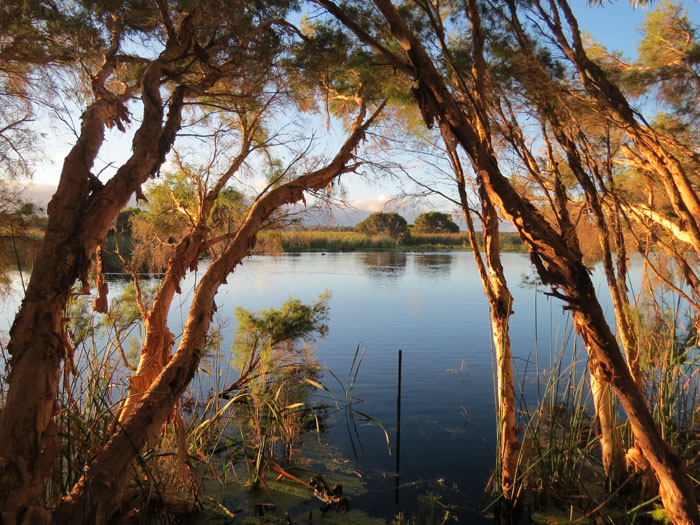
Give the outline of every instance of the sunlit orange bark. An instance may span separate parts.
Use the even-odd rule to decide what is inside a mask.
[[[214,299],[218,288],[255,245],[257,234],[266,219],[282,205],[300,201],[305,191],[318,191],[325,188],[335,177],[353,170],[353,152],[363,138],[366,130],[382,109],[383,104],[370,118],[363,122],[365,111],[364,106],[355,121],[353,131],[330,164],[271,190],[256,200],[226,250],[208,267],[195,291],[181,341],[176,352],[146,392],[139,396],[130,414],[117,427],[106,446],[98,453],[72,491],[58,506],[53,515],[54,521],[60,523],[70,520],[86,523],[101,522],[110,518],[115,510],[119,495],[130,466],[150,435],[162,426],[197,369],[215,308]]]
[[[699,523],[700,519],[693,490],[682,464],[659,435],[644,399],[632,378],[612,332],[608,326],[587,269],[557,232],[552,229],[539,211],[528,201],[518,194],[500,170],[495,156],[489,146],[480,139],[477,129],[460,107],[418,39],[411,31],[394,5],[388,0],[373,0],[404,53],[400,56],[388,51],[355,25],[349,16],[329,0],[316,0],[399,70],[409,75],[417,84],[421,95],[416,97],[420,104],[423,115],[448,126],[469,157],[491,200],[505,218],[511,221],[530,250],[531,258],[543,282],[555,288],[554,293],[567,303],[583,338],[588,342],[599,376],[614,389],[628,417],[635,436],[659,479],[661,497],[665,507],[676,523]]]
[[[681,225],[679,228],[700,257],[700,196],[694,188],[682,163],[674,156],[663,137],[654,129],[636,118],[635,113],[618,87],[610,80],[602,69],[587,56],[577,22],[567,0],[550,0],[549,4],[551,9],[547,11],[537,2],[539,12],[556,38],[559,45],[570,61],[577,69],[579,78],[584,87],[604,111],[630,138],[651,169],[661,181],[675,213],[679,217]],[[560,9],[568,26],[570,41],[565,32],[560,14]]]
[[[481,215],[486,269],[482,261],[466,196],[465,179],[456,150],[456,143],[450,127],[440,122],[440,127],[451,154],[452,163],[455,170],[462,209],[468,228],[468,235],[483,286],[490,308],[491,326],[496,360],[497,394],[499,431],[499,456],[501,491],[506,501],[513,503],[517,496],[515,486],[520,448],[516,419],[516,410],[509,321],[512,313],[513,299],[508,287],[501,261],[499,218],[481,178],[477,177],[477,182],[482,211]],[[476,0],[467,0],[466,12],[469,19],[474,59],[471,70],[475,89],[467,95],[462,93],[464,103],[469,98],[474,109],[476,128],[479,138],[491,148],[491,134],[485,94],[487,90],[487,66],[483,56],[485,39],[481,24],[481,19]]]
[[[139,396],[145,393],[169,360],[174,338],[167,325],[167,319],[175,292],[179,293],[180,283],[188,271],[196,266],[200,255],[204,252],[207,246],[207,223],[219,194],[229,180],[239,169],[251,151],[250,130],[244,129],[240,152],[226,171],[219,178],[214,186],[202,197],[196,222],[173,250],[168,262],[165,273],[156,293],[151,307],[143,320],[145,336],[136,373],[130,377],[126,400],[120,413],[119,420],[124,421],[132,411],[133,404]]]
[[[63,313],[68,295],[75,280],[86,278],[91,253],[102,243],[113,220],[134,192],[161,163],[179,127],[183,95],[177,93],[171,98],[168,118],[163,124],[163,108],[158,90],[165,59],[161,57],[153,61],[144,74],[142,85],[145,109],[144,118],[133,140],[133,155],[108,183],[101,187],[90,171],[103,140],[105,126],[116,124],[121,128],[126,115],[123,97],[110,94],[103,85],[113,70],[119,39],[115,39],[102,68],[92,81],[96,99],[83,114],[80,136],[65,160],[57,190],[48,206],[49,223],[22,305],[11,330],[8,348],[11,354],[7,399],[0,423],[0,508],[5,519],[10,520],[35,504],[43,489],[43,483],[56,451],[56,429],[53,417],[55,410],[59,368],[64,357],[63,332]],[[172,53],[185,44],[178,42],[167,50]]]
[[[486,297],[489,302],[492,334],[496,360],[498,417],[499,425],[499,458],[501,491],[505,499],[509,501],[515,497],[514,491],[520,447],[517,430],[514,385],[511,348],[508,325],[512,310],[512,297],[509,291],[500,259],[500,242],[497,212],[485,193],[481,192],[481,213],[483,221],[483,234],[486,263],[482,257],[467,197],[465,177],[460,161],[454,146],[454,139],[449,129],[442,127],[443,141],[446,147],[455,175],[463,215],[467,228],[467,235]]]

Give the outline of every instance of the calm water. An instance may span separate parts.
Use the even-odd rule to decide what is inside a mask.
[[[383,434],[376,426],[358,421],[357,433],[351,441],[346,421],[331,422],[324,436],[362,477],[368,492],[351,498],[351,505],[377,517],[390,518],[400,511],[410,515],[417,512],[419,498],[430,491],[440,493],[444,504],[458,505],[455,512],[462,522],[476,523],[482,521],[483,491],[493,467],[495,431],[493,372],[488,310],[471,253],[384,253],[310,254],[249,257],[217,294],[219,317],[232,319],[226,326],[224,348],[228,348],[235,325],[233,310],[237,305],[253,310],[278,306],[291,295],[310,303],[326,288],[332,292],[329,335],[315,343],[319,360],[341,378],[347,377],[358,343],[362,343],[366,351],[353,395],[364,401],[356,407],[384,423],[392,441],[392,456],[388,453]],[[566,336],[570,324],[559,303],[522,284],[523,276],[532,274],[527,255],[505,254],[503,264],[515,299],[510,326],[516,370],[522,375],[527,368],[532,376],[548,367],[550,349]],[[403,373],[399,485],[396,490],[397,357],[399,348],[403,350]],[[170,316],[171,330],[178,333],[198,274],[190,274]],[[0,327],[5,331],[16,305],[5,307]],[[599,274],[594,272],[604,304],[608,304],[607,291]],[[330,385],[333,381],[327,373],[322,382]],[[539,367],[534,366],[539,346]],[[112,293],[121,285],[112,282]],[[536,391],[531,385],[528,398]]]
[[[347,377],[358,343],[362,343],[366,351],[353,395],[364,400],[357,408],[384,423],[392,441],[392,456],[388,453],[382,432],[374,424],[361,424],[353,441],[345,423],[330,426],[325,437],[346,458],[354,462],[369,492],[351,499],[352,506],[367,511],[370,515],[390,518],[400,511],[410,516],[419,510],[419,499],[430,491],[440,493],[444,504],[458,505],[457,514],[469,523],[486,522],[480,512],[484,504],[483,491],[493,468],[496,424],[495,418],[492,355],[488,307],[471,253],[457,252],[449,253],[371,253],[283,255],[278,257],[260,256],[247,259],[216,297],[222,317],[231,317],[235,305],[254,310],[278,306],[291,295],[310,302],[326,289],[332,291],[330,331],[326,338],[316,342],[318,359],[343,379]],[[516,370],[536,375],[536,354],[539,346],[540,371],[548,367],[550,347],[558,348],[571,326],[558,301],[550,300],[531,286],[523,285],[523,277],[532,273],[527,255],[505,254],[503,262],[515,300],[511,331]],[[397,364],[399,348],[403,351],[402,403],[399,490],[396,494]],[[594,273],[606,304],[609,300],[600,275]],[[532,400],[537,390],[532,386],[527,396]],[[334,381],[325,376],[324,383],[331,386]],[[229,333],[235,328],[234,322],[227,327]]]

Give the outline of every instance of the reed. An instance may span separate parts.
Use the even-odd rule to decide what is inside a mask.
[[[267,236],[277,236],[282,251],[287,252],[314,251],[345,252],[359,251],[390,250],[399,248],[397,242],[387,235],[376,235],[372,236],[356,232],[338,232],[307,230],[285,231],[261,234],[264,240]]]
[[[60,454],[51,477],[51,482],[47,489],[47,499],[54,502],[67,494],[82,474],[91,459],[91,454],[109,439],[109,427],[125,392],[127,364],[124,348],[129,345],[129,339],[138,338],[138,322],[135,317],[126,315],[113,299],[112,305],[114,314],[110,316],[95,315],[91,309],[92,298],[74,294],[69,301],[69,313],[70,324],[67,328],[66,340],[67,356],[59,386],[59,410],[57,418]]]
[[[586,351],[569,325],[560,341],[553,333],[550,337],[549,359],[536,354],[533,359],[525,359],[523,368],[517,375],[520,397],[521,446],[514,500],[532,510],[537,519],[553,521],[560,519],[571,522],[601,521],[627,523],[664,517],[657,494],[643,494],[644,476],[631,470],[619,485],[612,486],[603,469],[592,399],[588,380]],[[635,312],[637,341],[640,346],[648,402],[662,435],[685,463],[693,480],[700,480],[700,467],[695,460],[700,444],[697,429],[700,354],[697,345],[697,329],[690,323],[681,323],[679,309]],[[628,449],[634,442],[630,427],[623,414],[618,414],[623,436],[623,448]],[[498,482],[490,484],[493,496],[487,508],[498,511],[503,501]],[[492,480],[499,480],[498,464]],[[682,330],[684,324],[690,328]]]
[[[319,230],[307,230],[271,231],[261,233],[259,237],[263,252],[270,252],[265,246],[285,252],[317,251],[340,252],[367,251],[423,251],[446,250],[468,250],[468,245],[466,233],[446,233],[442,234],[420,233],[414,232],[398,241],[385,234],[369,235],[353,231]],[[525,249],[516,233],[501,233],[501,240],[504,251],[521,252]]]

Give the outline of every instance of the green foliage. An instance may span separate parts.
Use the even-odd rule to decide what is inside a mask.
[[[407,221],[402,216],[395,212],[386,213],[382,212],[377,212],[370,215],[363,221],[357,224],[355,228],[358,232],[370,235],[384,234],[388,235],[397,242],[405,240],[410,237]]]
[[[638,520],[647,517],[662,521],[665,513],[662,509],[654,509],[658,496],[642,502],[637,498],[639,488],[633,489],[635,498],[626,497],[623,490],[610,494],[600,460],[600,452],[590,388],[586,383],[586,362],[582,347],[575,341],[571,355],[566,354],[573,331],[570,326],[559,348],[550,351],[549,367],[539,370],[544,365],[537,356],[537,370],[528,373],[528,362],[520,380],[521,388],[527,381],[536,380],[540,394],[537,406],[533,409],[528,408],[525,396],[521,397],[523,418],[526,422],[523,433],[516,490],[533,508],[544,521],[571,523],[570,516],[585,515],[591,507],[600,504],[600,513],[616,522],[626,522],[632,515]],[[641,300],[643,308],[632,312],[635,336],[640,351],[646,398],[657,426],[666,441],[688,467],[690,476],[697,479],[697,467],[693,461],[700,444],[696,433],[698,408],[698,352],[696,327],[680,332],[676,323],[681,314],[676,310],[661,311],[664,299],[658,290],[654,306],[644,304],[648,299]],[[630,425],[627,421],[622,423],[623,448],[630,447],[634,441]],[[552,494],[557,494],[557,503],[552,505]],[[586,494],[585,504],[576,495]],[[567,515],[559,513],[562,508],[568,508]]]
[[[92,297],[77,293],[70,296],[67,306],[67,317],[70,321],[66,328],[67,345],[66,349],[68,353],[59,385],[57,422],[60,447],[60,469],[52,479],[48,489],[54,499],[69,493],[94,455],[94,451],[105,444],[109,437],[108,428],[121,401],[119,385],[125,384],[127,371],[133,366],[126,357],[127,349],[140,348],[141,339],[140,326],[141,317],[137,307],[135,290],[133,284],[125,287],[124,292],[112,298],[108,315],[102,316],[92,311]]]
[[[642,27],[645,35],[638,47],[639,57],[626,82],[637,94],[641,94],[650,87],[655,87],[659,98],[672,107],[675,113],[682,116],[689,113],[698,116],[698,97],[700,97],[700,44],[697,39],[698,27],[689,20],[687,10],[683,8],[682,4],[666,0],[647,15]]]
[[[273,308],[255,313],[237,307],[235,314],[239,322],[233,344],[233,363],[240,371],[235,398],[244,402],[239,419],[241,438],[245,444],[244,450],[249,456],[249,480],[253,488],[260,482],[269,457],[274,456],[280,445],[286,456],[291,456],[294,444],[298,439],[306,417],[316,417],[305,405],[309,393],[319,385],[314,379],[320,368],[313,362],[313,354],[309,343],[317,336],[322,338],[327,333],[328,307],[330,293],[326,290],[314,304],[307,305],[295,298],[288,299],[279,309]],[[299,341],[307,342],[301,349],[297,345]]]
[[[200,191],[206,189],[206,178],[198,170],[183,165],[179,171],[166,173],[157,182],[149,187],[146,193],[148,205],[139,212],[132,210],[124,210],[129,219],[127,228],[126,223],[127,216],[121,215],[117,221],[117,237],[123,237],[125,247],[133,247],[131,252],[133,267],[138,270],[143,268],[153,271],[159,271],[165,267],[173,248],[195,225],[199,221],[202,195]],[[236,230],[247,208],[242,194],[234,188],[225,186],[219,194],[206,223],[210,235],[226,234]],[[120,230],[120,223],[125,226]]]
[[[330,110],[337,115],[349,115],[354,108],[356,95],[360,96],[366,103],[375,103],[384,99],[390,99],[396,102],[410,102],[412,98],[407,80],[401,75],[396,75],[394,70],[390,65],[377,63],[373,52],[364,46],[359,46],[343,29],[326,21],[314,20],[304,17],[300,26],[306,38],[291,47],[292,55],[287,64],[290,74],[290,82],[298,94],[306,97],[305,108],[309,109],[314,102],[313,96],[318,90],[323,93],[321,98]],[[366,5],[358,4],[345,6],[356,20],[370,30],[374,22],[373,10]]]
[[[452,215],[435,211],[422,213],[414,220],[414,231],[424,233],[455,233],[459,232],[459,226],[452,221]]]
[[[132,220],[144,211],[138,208],[129,207],[121,211],[118,215],[113,228],[108,233],[103,248],[103,270],[107,273],[122,273],[126,271],[124,267],[123,260],[127,262],[131,260],[134,247],[134,241],[132,224]],[[148,267],[134,268],[140,271],[148,271]]]
[[[469,250],[466,233],[445,233],[435,234],[412,232],[410,237],[402,239],[399,244],[387,234],[370,235],[353,231],[296,230],[276,232],[264,232],[259,238],[259,245],[262,249],[261,253],[295,252],[306,251],[341,252],[366,251],[429,251],[452,250]],[[518,234],[514,232],[500,232],[501,249],[505,252],[522,252],[526,251]],[[266,249],[268,245],[274,246],[275,250]],[[476,233],[481,245],[481,233]]]
[[[326,291],[319,296],[319,300],[310,305],[304,304],[297,298],[289,298],[279,309],[273,308],[254,313],[239,307],[235,311],[236,318],[239,323],[233,345],[234,354],[238,355],[242,352],[246,352],[256,345],[261,348],[273,349],[277,346],[284,343],[293,344],[299,340],[311,341],[317,335],[322,338],[327,334],[328,328],[327,324],[329,307],[330,292]]]
[[[549,366],[540,373],[536,370],[536,380],[542,393],[537,406],[532,409],[525,408],[525,418],[527,425],[524,430],[521,453],[519,458],[517,486],[514,491],[515,496],[525,491],[540,504],[547,504],[548,494],[552,491],[576,490],[584,477],[594,473],[590,469],[595,461],[592,451],[597,444],[593,419],[590,415],[592,399],[586,385],[585,366],[579,361],[581,349],[576,340],[571,356],[567,356],[567,348],[574,331],[570,326],[559,348],[552,350]]]
[[[696,392],[698,386],[696,376],[700,358],[698,350],[698,328],[691,322],[687,324],[688,329],[682,329],[678,322],[682,314],[672,305],[666,305],[669,309],[663,310],[651,305],[643,305],[644,309],[633,311],[635,337],[639,348],[642,371],[645,381],[647,398],[657,425],[666,441],[684,459],[692,461],[700,444],[697,435],[688,430],[697,427],[698,403]],[[657,292],[656,299],[663,305],[664,295]]]

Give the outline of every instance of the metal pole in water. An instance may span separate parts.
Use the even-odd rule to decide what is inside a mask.
[[[396,473],[395,500],[397,504],[399,501],[400,470],[400,448],[401,426],[401,402],[402,380],[402,350],[399,348],[398,355],[398,376],[397,399],[397,419],[396,442]]]

